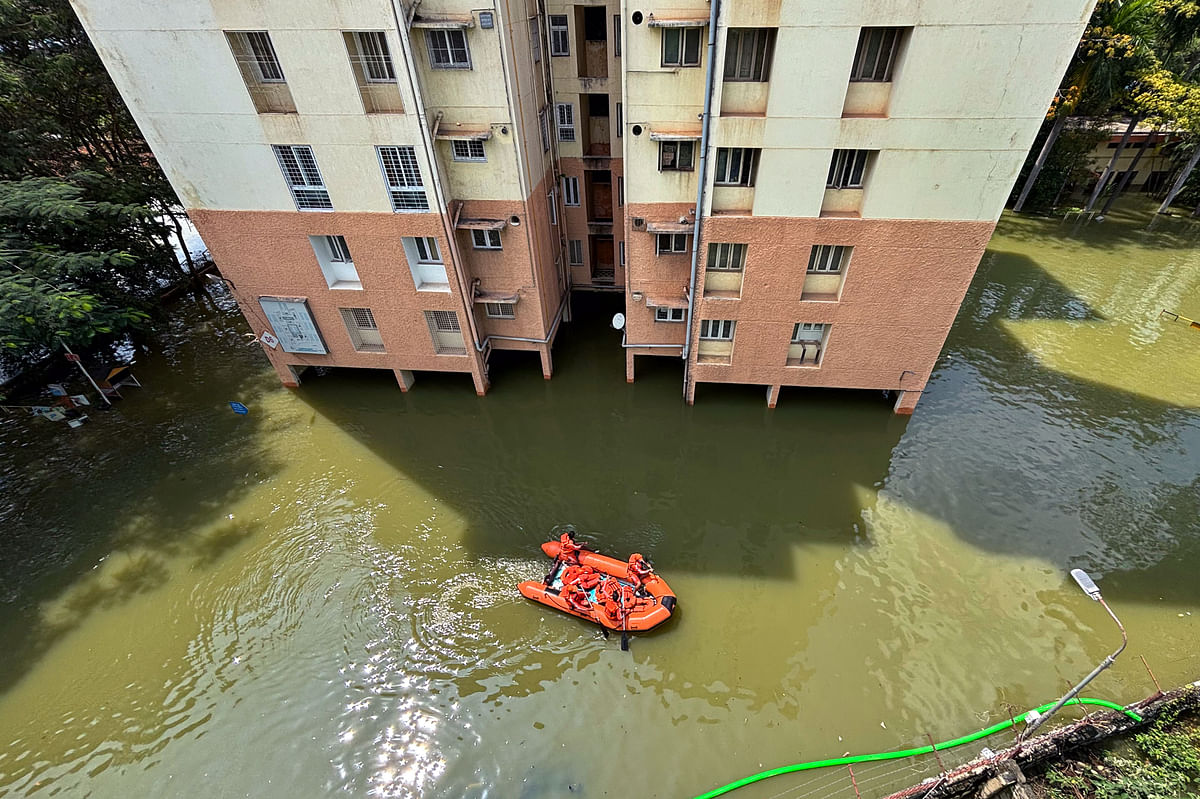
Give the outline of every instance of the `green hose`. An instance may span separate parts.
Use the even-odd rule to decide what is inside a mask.
[[[975,741],[1011,727],[1024,720],[1029,713],[1041,713],[1053,707],[1057,703],[1051,702],[1020,715],[1015,719],[1003,721],[980,731],[947,741],[900,751],[853,756],[814,761],[780,767],[758,773],[738,780],[700,795],[695,799],[711,799],[731,792],[744,786],[786,773],[867,762],[893,760],[949,749]],[[1138,714],[1109,701],[1089,698],[1074,698],[1066,704],[1084,704],[1095,705],[1119,711],[1136,721],[1143,720]]]

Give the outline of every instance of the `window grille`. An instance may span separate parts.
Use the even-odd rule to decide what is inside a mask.
[[[550,136],[547,110],[545,107],[540,110],[538,115],[539,121],[539,129],[540,129],[543,152],[548,152],[550,148]]]
[[[512,303],[490,303],[485,303],[486,314],[488,318],[509,319],[515,319],[515,305]]]
[[[354,38],[358,48],[358,53],[365,77],[370,82],[395,82],[396,77],[385,35],[382,31],[354,32]]]
[[[716,185],[745,186],[753,186],[760,151],[756,148],[717,148],[717,156],[714,181]]]
[[[558,103],[556,106],[556,115],[558,138],[559,141],[572,142],[576,141],[576,136],[573,105],[569,103]]]
[[[460,332],[460,328],[458,318],[456,313],[452,311],[437,310],[439,311],[427,311],[426,315],[434,329],[439,332]]]
[[[285,82],[284,74],[268,33],[259,31],[242,33],[252,55],[257,77],[262,83],[281,83]]]
[[[564,205],[569,206],[580,206],[579,182],[577,177],[563,176]]]
[[[830,274],[840,273],[847,254],[852,248],[838,245],[813,245],[806,273],[815,274],[819,273]]]
[[[724,80],[728,82],[764,82],[768,80],[776,30],[768,28],[730,28],[727,35],[724,71]]]
[[[410,146],[378,146],[377,150],[381,166],[394,211],[428,210],[429,206],[415,154],[414,148]]]
[[[582,240],[569,240],[569,265],[583,265],[583,255]]]
[[[691,171],[694,167],[694,159],[695,141],[660,141],[659,171]]]
[[[855,150],[835,149],[833,154],[827,180],[827,188],[841,189],[846,188],[862,188],[865,169],[870,151],[864,150]]]
[[[552,189],[547,195],[549,221],[552,226],[558,226],[558,217],[556,196],[556,192]]]
[[[432,29],[425,31],[426,40],[428,45],[431,67],[438,69],[471,69],[470,55],[465,32],[461,30],[440,30]]]
[[[478,140],[452,140],[453,161],[472,161],[481,162],[486,161],[486,156],[483,142]]]
[[[735,321],[731,320],[702,320],[700,326],[700,339],[707,340],[732,341],[734,335]]]
[[[702,28],[694,27],[690,28],[662,28],[662,53],[661,66],[666,67],[691,67],[698,66],[700,62],[700,48]]]
[[[303,210],[326,210],[333,208],[311,148],[306,145],[273,145],[273,149],[298,209]]]
[[[529,33],[532,52],[532,59],[535,64],[541,61],[541,55],[540,28],[538,18],[529,19]]]
[[[568,19],[567,15],[549,15],[550,51],[552,56],[570,56],[570,45]]]
[[[896,27],[865,27],[861,29],[850,79],[853,82],[891,82],[895,58],[904,29]]]
[[[384,348],[377,324],[371,310],[367,308],[343,308],[339,310],[355,350],[370,352],[383,352]]]
[[[709,243],[708,258],[706,264],[706,269],[716,271],[742,271],[744,267],[747,245],[730,243]]]
[[[473,245],[475,249],[502,249],[500,232],[495,230],[472,230]]]

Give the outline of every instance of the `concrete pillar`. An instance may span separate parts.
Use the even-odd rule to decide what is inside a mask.
[[[694,379],[688,378],[685,389],[685,401],[690,406],[694,404],[694,398],[696,385],[696,381]]]
[[[921,391],[900,391],[894,407],[894,413],[901,415],[910,415],[913,413],[922,393]]]
[[[553,366],[552,357],[549,345],[544,345],[540,351],[541,363],[543,376],[545,380],[550,380],[553,372]]]
[[[772,386],[768,386],[767,391],[767,402],[768,408],[773,409],[775,408],[781,391],[781,385],[774,385]]]
[[[471,372],[477,395],[481,397],[485,396],[490,385],[486,375],[475,371]]]
[[[298,388],[301,382],[299,370],[293,366],[272,361],[272,365],[275,369],[283,386],[289,388]]]
[[[393,370],[402,393],[406,393],[411,388],[415,381],[415,377],[412,371],[408,370]]]
[[[635,378],[635,355],[631,349],[625,349],[625,358],[626,364],[625,375],[627,383],[633,383]]]

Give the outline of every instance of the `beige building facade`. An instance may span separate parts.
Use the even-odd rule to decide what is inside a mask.
[[[72,0],[93,42],[285,385],[295,385],[306,365],[390,369],[406,391],[419,371],[464,371],[485,394],[490,353],[501,348],[537,351],[549,379],[554,339],[569,317],[571,290],[624,293],[626,378],[634,381],[638,356],[682,358],[685,400],[692,403],[699,383],[732,382],[762,385],[772,407],[785,386],[895,390],[898,413],[914,409],[1014,180],[1088,16],[1093,0],[1052,3],[838,0],[815,7],[792,0],[732,3],[674,0],[668,5],[518,0],[491,5],[447,0],[191,0]]]

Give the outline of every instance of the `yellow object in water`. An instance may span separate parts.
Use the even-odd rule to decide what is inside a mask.
[[[1163,309],[1160,313],[1160,317],[1165,316],[1169,317],[1171,320],[1189,325],[1189,327],[1196,329],[1200,329],[1200,322],[1180,315],[1176,313]]]

